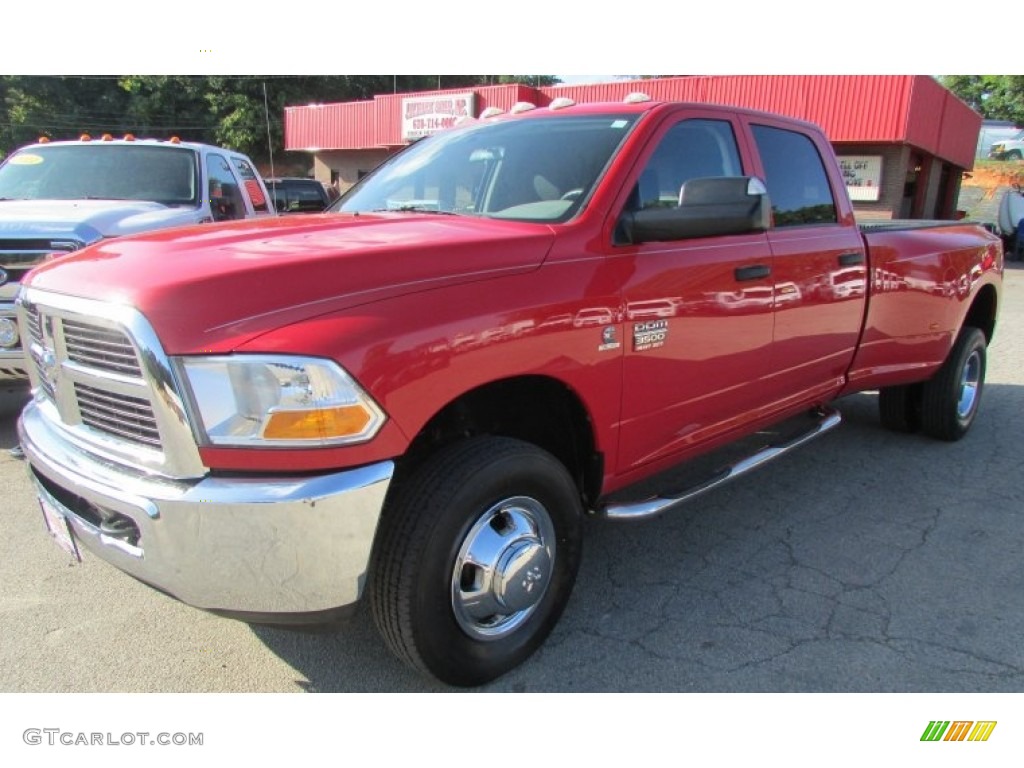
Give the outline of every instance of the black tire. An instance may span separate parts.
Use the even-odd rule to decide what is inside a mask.
[[[542,644],[562,613],[572,589],[580,561],[582,532],[582,506],[578,490],[563,465],[548,453],[528,443],[507,438],[478,437],[447,447],[396,484],[386,503],[371,568],[369,597],[376,626],[392,651],[405,662],[451,685],[472,686],[483,684],[518,666]],[[489,557],[494,550],[491,571],[473,564]],[[491,589],[473,590],[488,582]]]
[[[1016,149],[1011,151],[1006,155],[1007,159],[1012,160],[1022,160],[1022,152]]]
[[[883,427],[890,430],[903,433],[912,433],[920,430],[921,392],[921,385],[913,384],[884,388],[879,391],[878,401],[880,418]]]
[[[960,332],[948,357],[937,373],[922,386],[921,426],[924,432],[932,437],[948,441],[957,441],[968,432],[976,417],[983,389],[986,365],[986,339],[981,329],[965,326]]]

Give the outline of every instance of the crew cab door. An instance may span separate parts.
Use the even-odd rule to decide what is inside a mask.
[[[245,218],[251,214],[241,190],[241,184],[231,169],[225,156],[218,153],[208,153],[205,159],[210,210],[213,221],[217,222]]]
[[[857,347],[865,311],[867,276],[866,247],[854,220],[836,163],[824,161],[834,155],[823,134],[793,129],[793,124],[752,117],[748,126],[772,204],[773,225],[767,236],[773,256],[774,327],[770,378],[766,385],[778,409],[800,401],[827,399],[840,389]]]
[[[223,221],[269,214],[268,196],[258,176],[246,160],[231,155],[230,162],[227,155],[214,152],[208,154],[205,158],[211,218],[215,221]]]
[[[767,375],[772,334],[772,259],[765,232],[753,232],[640,243],[624,242],[620,232],[611,257],[622,260],[624,324],[623,335],[624,363],[618,472],[627,473],[735,428],[764,403],[762,379]],[[745,176],[738,124],[718,112],[706,113],[690,109],[684,118],[670,119],[654,135],[628,182],[623,212],[678,206],[681,186],[691,179]]]

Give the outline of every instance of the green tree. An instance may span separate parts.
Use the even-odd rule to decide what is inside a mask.
[[[0,151],[6,151],[44,136],[62,139],[76,137],[84,132],[101,134],[108,131],[125,131],[124,117],[127,107],[126,95],[117,87],[116,78],[96,77],[2,76],[0,80],[0,94],[3,110],[0,114]]]
[[[494,76],[495,84],[511,84],[518,83],[534,87],[545,87],[555,85],[561,82],[556,76],[550,75],[500,75]]]
[[[940,82],[966,103],[987,119],[1009,120],[1019,126],[1024,124],[1024,75],[952,75],[939,78]]]
[[[174,136],[184,139],[211,143],[216,141],[218,125],[215,116],[206,98],[210,78],[193,76],[124,76],[117,79],[117,86],[125,95],[125,122],[132,127],[129,131],[139,136],[162,138]]]

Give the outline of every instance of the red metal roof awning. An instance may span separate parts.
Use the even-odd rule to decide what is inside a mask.
[[[555,86],[537,89],[522,85],[505,85],[377,96],[371,101],[289,107],[285,109],[285,148],[291,150],[365,149],[401,146],[401,100],[408,97],[450,94],[471,91],[475,94],[477,115],[491,105],[506,110],[518,101],[529,101],[544,107],[555,98],[565,96],[579,102],[620,101],[631,92],[641,90],[657,100],[684,101],[723,104],[782,114],[819,124],[833,142],[887,143],[908,144],[963,168],[971,168],[982,118],[933,78],[919,75],[823,76],[756,76],[692,76],[569,86]]]

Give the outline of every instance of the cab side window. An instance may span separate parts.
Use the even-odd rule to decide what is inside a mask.
[[[210,207],[214,221],[221,221],[244,218],[246,214],[244,202],[236,179],[232,173],[227,161],[222,155],[210,154],[207,158],[207,163]]]
[[[822,159],[812,140],[802,133],[761,125],[753,125],[752,130],[763,164],[771,203],[775,227],[785,227],[836,223],[838,219],[834,200]]]
[[[720,120],[693,119],[680,122],[671,128],[662,139],[645,167],[633,192],[628,208],[634,210],[678,206],[681,186],[691,179],[715,177],[736,177],[742,175],[742,167],[734,133],[729,122]]]

